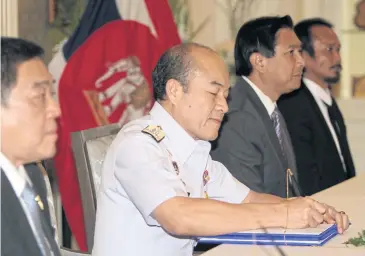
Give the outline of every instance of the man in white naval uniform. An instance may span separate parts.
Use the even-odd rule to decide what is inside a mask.
[[[229,92],[229,76],[223,61],[213,50],[197,44],[189,43],[173,47],[163,54],[153,72],[153,82],[155,103],[149,115],[129,123],[123,127],[109,149],[103,166],[101,187],[99,193],[93,256],[131,255],[138,256],[152,255],[181,256],[192,255],[197,236],[214,235],[264,227],[284,227],[293,228],[314,227],[323,222],[337,222],[340,232],[348,227],[348,217],[332,208],[308,198],[285,200],[275,196],[250,191],[246,186],[235,179],[221,163],[213,161],[210,156],[210,141],[216,138],[224,115],[228,110],[226,99]]]

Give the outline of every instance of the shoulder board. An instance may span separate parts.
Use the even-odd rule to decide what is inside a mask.
[[[159,143],[161,141],[165,138],[165,133],[161,127],[162,126],[148,125],[147,127],[142,130],[142,132],[151,135],[154,139],[155,141]]]

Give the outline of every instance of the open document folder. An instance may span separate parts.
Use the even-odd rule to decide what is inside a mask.
[[[246,232],[240,232],[217,236],[203,237],[198,238],[198,242],[201,244],[246,244],[269,245],[279,245],[302,246],[321,246],[338,234],[337,228],[337,224],[320,224],[317,228],[297,229],[289,229],[275,228],[245,231]]]

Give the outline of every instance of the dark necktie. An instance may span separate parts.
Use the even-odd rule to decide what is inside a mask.
[[[43,208],[42,202],[39,196],[37,196],[27,181],[26,185],[20,197],[25,205],[26,208],[25,211],[27,217],[34,234],[37,242],[42,252],[42,256],[47,256],[60,255],[55,253],[50,242],[47,238],[50,234],[45,229],[43,221],[43,216],[41,212],[41,208]]]
[[[348,148],[347,141],[344,129],[341,124],[342,124],[343,120],[342,116],[336,104],[334,99],[332,97],[332,105],[328,105],[326,104],[330,120],[337,137],[339,144],[342,156],[344,163],[343,165],[345,170],[343,171],[347,172],[349,169],[346,159],[345,154],[347,154],[347,150],[346,149]]]
[[[330,105],[328,105],[326,104],[328,112],[330,119],[331,122],[339,141],[341,140],[341,130],[339,126],[339,113],[337,113],[336,109],[334,104]]]

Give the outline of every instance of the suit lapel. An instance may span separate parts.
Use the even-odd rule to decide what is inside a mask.
[[[24,255],[25,251],[29,255],[41,255],[41,252],[28,221],[20,201],[3,170],[1,170],[1,232],[6,235],[1,235],[2,251],[5,255]]]
[[[320,121],[322,126],[326,130],[327,140],[332,142],[330,142],[334,148],[335,148],[339,158],[340,158],[340,156],[338,152],[337,147],[333,138],[331,132],[323,115],[319,107],[312,94],[303,82],[302,81],[303,90],[307,96],[314,110],[314,114],[318,117]],[[348,177],[349,179],[355,175],[355,170],[352,158],[348,144],[347,139],[346,137],[345,151],[347,152],[342,152],[346,164]],[[341,113],[335,100],[336,99],[333,99],[333,103],[341,115],[341,120],[339,120],[339,123],[341,131],[346,135],[346,130],[344,121]]]
[[[40,222],[43,232],[43,233],[48,241],[51,248],[55,255],[59,255],[59,248],[55,240],[54,235],[54,230],[51,224],[50,219],[48,207],[47,196],[47,191],[44,182],[44,178],[41,172],[36,164],[30,164],[25,166],[28,176],[33,184],[33,188],[34,192],[40,196],[44,206],[44,209],[39,211],[40,216]],[[19,217],[25,218],[27,225],[32,233],[32,237],[34,238],[33,232],[29,224],[25,213],[23,208],[10,183],[6,176],[2,170],[2,178],[5,177],[5,181],[9,184],[10,188],[9,191],[12,191],[17,200],[16,201],[19,206],[19,212],[23,213]]]
[[[237,85],[242,92],[246,94],[249,100],[250,100],[258,114],[260,120],[261,120],[262,124],[265,128],[265,131],[269,139],[269,143],[270,143],[276,156],[281,164],[285,171],[287,164],[281,152],[282,152],[279,141],[275,132],[272,121],[269,116],[267,111],[265,107],[259,98],[256,93],[251,87],[244,79],[240,77],[240,81]]]
[[[337,147],[333,138],[331,132],[323,115],[314,97],[305,84],[302,81],[303,90],[307,96],[311,104],[311,106],[314,110],[314,114],[317,115],[317,116],[321,123],[321,126],[326,130],[325,134],[327,135],[327,140],[330,141],[331,141],[333,147],[336,148],[336,152],[338,152],[337,149]]]

